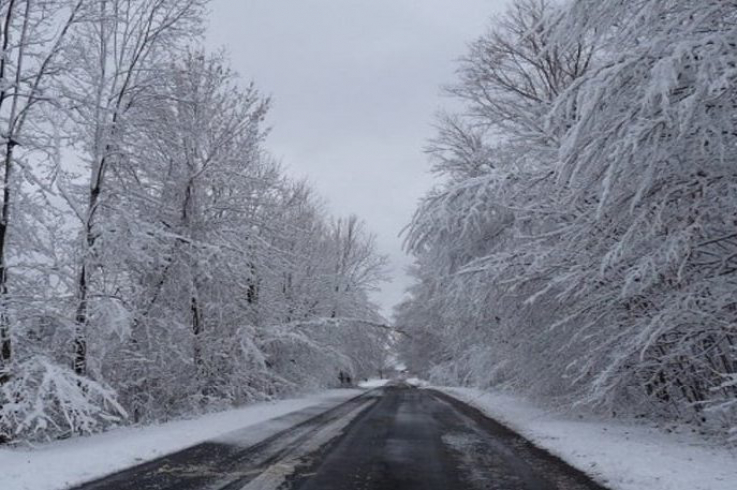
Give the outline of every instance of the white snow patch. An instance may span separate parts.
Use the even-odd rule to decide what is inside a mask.
[[[577,418],[541,409],[523,398],[504,393],[462,388],[440,388],[436,389],[478,408],[491,417],[518,432],[538,445],[583,471],[613,490],[737,490],[737,452],[721,447],[716,447],[697,437],[687,434],[667,434],[655,428],[587,418]]]
[[[428,387],[429,383],[416,377],[411,377],[406,380],[406,383],[413,386],[418,387]]]
[[[381,387],[385,386],[391,380],[387,379],[383,379],[373,378],[359,383],[358,385],[360,388],[369,389]]]
[[[207,440],[219,438],[227,441],[227,434],[254,425],[252,444],[256,443],[285,428],[283,421],[267,424],[270,420],[298,411],[312,409],[319,413],[361,394],[362,390],[341,389],[327,391],[308,397],[255,404],[242,408],[211,414],[188,420],[180,420],[158,425],[135,428],[121,428],[101,434],[45,444],[30,448],[0,448],[0,489],[5,490],[57,490],[89,481],[191,446]]]

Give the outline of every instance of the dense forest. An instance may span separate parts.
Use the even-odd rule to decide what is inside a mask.
[[[3,179],[0,209],[0,440],[61,438],[127,423],[146,423],[275,397],[300,390],[335,385],[343,374],[359,377],[383,362],[387,331],[368,294],[385,276],[385,258],[377,252],[374,239],[357,217],[333,218],[307,184],[289,179],[265,147],[269,102],[253,84],[243,83],[228,66],[227,56],[201,51],[206,0],[0,0],[0,153]]]
[[[445,90],[458,102],[458,110],[440,116],[428,153],[441,182],[423,198],[405,235],[407,249],[416,256],[415,285],[397,311],[397,324],[406,334],[400,348],[411,367],[438,383],[481,387],[502,386],[558,407],[584,407],[611,415],[691,423],[723,435],[737,427],[737,2],[721,0],[574,0],[564,3],[542,0],[517,0],[470,47],[458,65],[456,81]]]

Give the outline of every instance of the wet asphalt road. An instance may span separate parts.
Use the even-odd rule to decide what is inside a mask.
[[[516,434],[485,417],[477,410],[439,393],[426,390],[399,388],[387,388],[383,397],[352,424],[344,435],[323,449],[313,465],[301,469],[288,488],[299,490],[434,490],[465,489],[510,490],[603,490],[585,476],[547,453],[538,449]]]
[[[170,490],[465,490],[603,490],[584,475],[468,406],[437,392],[399,386],[372,391],[325,413],[309,418],[295,427],[272,436],[255,446],[238,445],[238,432],[224,441],[205,443],[82,486],[77,490],[138,490],[145,489]]]

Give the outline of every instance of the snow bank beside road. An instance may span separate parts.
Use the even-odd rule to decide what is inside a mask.
[[[248,432],[248,444],[254,444],[311,416],[320,413],[364,392],[363,390],[328,390],[310,397],[255,404],[242,408],[207,415],[193,419],[176,421],[160,425],[135,428],[124,428],[88,437],[84,437],[46,444],[33,448],[0,449],[0,490],[58,490],[103,476],[185,448],[207,440],[222,438],[227,439],[227,434],[238,430],[242,441],[242,428],[253,427]],[[292,419],[283,417],[297,412],[301,415]]]
[[[406,383],[412,386],[420,388],[429,386],[429,383],[423,380],[416,377],[413,377],[406,380]]]
[[[389,383],[390,379],[384,379],[372,378],[361,382],[357,384],[361,388],[369,389],[382,387]]]
[[[475,407],[491,417],[513,429],[546,450],[585,472],[612,490],[737,490],[737,452],[708,446],[704,441],[688,434],[667,434],[653,428],[620,424],[610,421],[575,419],[541,409],[523,399],[506,394],[463,388],[434,388]]]

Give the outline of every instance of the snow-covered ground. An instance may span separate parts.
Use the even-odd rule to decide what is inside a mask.
[[[425,381],[419,378],[415,377],[411,377],[406,380],[406,383],[412,386],[414,386],[420,388],[429,386],[429,384]]]
[[[558,456],[613,490],[737,490],[737,452],[713,446],[690,434],[666,433],[654,428],[622,424],[611,421],[572,417],[544,410],[521,398],[501,393],[462,388],[435,388],[475,407],[523,435],[539,446]]]
[[[241,444],[247,436],[249,445],[254,444],[272,435],[360,394],[364,391],[340,389],[327,391],[310,397],[250,405],[244,408],[215,413],[188,420],[180,420],[159,425],[136,428],[123,428],[92,436],[45,444],[32,448],[0,449],[0,490],[58,490],[112,473],[120,470],[199,443],[206,440],[228,439],[228,435],[236,431]]]
[[[383,387],[391,380],[387,379],[383,379],[373,378],[365,381],[360,382],[358,385],[359,387],[367,389]]]

